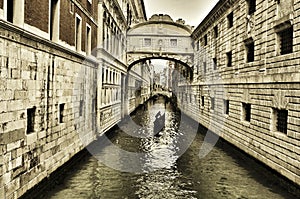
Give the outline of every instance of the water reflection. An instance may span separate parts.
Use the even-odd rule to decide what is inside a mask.
[[[146,155],[139,159],[127,159],[130,157],[117,154],[111,146],[101,140],[95,143],[103,147],[99,149],[98,154],[121,166],[127,167],[128,162],[133,162],[137,167],[141,166],[146,172],[149,167],[159,169],[155,171],[146,173],[132,173],[122,172],[115,170],[100,163],[92,156],[88,156],[80,163],[66,174],[66,177],[61,184],[39,196],[39,198],[96,198],[115,199],[125,198],[132,199],[136,198],[151,199],[161,199],[168,198],[172,199],[191,198],[197,198],[212,199],[216,198],[241,199],[251,198],[267,199],[298,198],[288,193],[284,188],[279,185],[281,180],[259,164],[244,155],[224,142],[220,141],[216,147],[203,159],[198,159],[199,150],[204,138],[203,134],[199,133],[190,147],[183,156],[178,157],[178,143],[182,142],[186,135],[195,128],[195,124],[192,120],[188,122],[184,121],[179,124],[180,114],[169,104],[165,106],[163,100],[158,100],[156,103],[151,102],[147,104],[145,108],[138,111],[132,117],[133,121],[141,126],[137,133],[142,133],[146,135],[152,135],[153,125],[157,111],[166,112],[166,125],[160,137],[148,136],[143,138],[133,137],[123,132],[121,129],[125,129],[130,130],[131,128],[126,121],[122,123],[122,128],[115,128],[111,133],[113,136],[109,140],[116,146],[130,152],[144,152]],[[179,131],[186,128],[185,132]]]

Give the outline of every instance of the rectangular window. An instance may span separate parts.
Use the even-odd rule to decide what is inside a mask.
[[[217,38],[218,36],[218,28],[217,24],[214,28],[214,37]]]
[[[64,104],[60,104],[59,107],[59,123],[64,123],[64,112],[65,104],[63,103]]]
[[[216,70],[217,70],[217,58],[213,58],[213,69]]]
[[[255,49],[254,41],[252,41],[252,42],[245,45],[246,47],[246,51],[247,55],[246,59],[248,59],[245,61],[249,62],[253,62],[254,60],[254,47]]]
[[[206,73],[207,71],[207,66],[206,62],[203,62],[203,72]]]
[[[34,132],[35,117],[36,111],[36,107],[31,108],[27,109],[27,128],[26,133],[29,134]]]
[[[293,27],[292,27],[285,29],[277,33],[278,37],[279,46],[280,52],[281,55],[291,53],[293,52]]]
[[[233,26],[233,12],[231,12],[227,17],[228,24],[228,28],[234,27]]]
[[[177,39],[171,39],[170,42],[172,47],[176,47],[177,45]]]
[[[144,41],[144,46],[148,46],[147,47],[151,46],[151,39],[149,38],[145,38]]]
[[[275,130],[283,133],[287,134],[288,111],[287,110],[279,109],[274,108],[273,111],[273,120],[274,118],[273,123],[274,121],[273,125],[275,128]]]
[[[256,0],[247,0],[248,8],[248,15],[249,15],[253,14],[256,10]]]
[[[223,100],[224,106],[224,114],[228,115],[229,113],[229,100],[224,100],[226,99]]]
[[[232,51],[231,51],[227,53],[226,52],[227,60],[227,67],[231,67],[232,65]]]
[[[213,96],[211,99],[211,110],[214,110],[215,108],[215,98]]]
[[[13,23],[14,8],[14,0],[7,0],[7,21]]]
[[[242,119],[246,121],[250,122],[251,118],[251,104],[246,103],[242,103]]]
[[[51,0],[51,4],[50,19],[50,40],[57,42],[59,39],[59,11],[58,0]]]
[[[204,96],[201,96],[201,105],[203,108],[205,104],[205,100],[204,102],[205,99]]]
[[[82,29],[81,18],[77,16],[76,17],[76,32],[75,43],[76,51],[81,51],[81,43]]]
[[[208,43],[208,38],[207,33],[204,37],[204,45],[205,47]]]
[[[90,55],[91,53],[91,28],[87,23],[86,28],[86,55]]]
[[[80,100],[79,112],[79,116],[82,116],[83,114],[83,100]]]

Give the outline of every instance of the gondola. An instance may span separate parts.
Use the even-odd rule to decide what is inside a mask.
[[[154,135],[156,136],[160,136],[159,133],[164,127],[165,125],[165,112],[163,115],[159,115],[154,122],[154,128],[153,132],[154,130]]]

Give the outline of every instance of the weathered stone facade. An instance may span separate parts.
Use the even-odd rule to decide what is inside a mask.
[[[186,113],[203,125],[219,135],[223,138],[267,165],[295,183],[300,184],[300,127],[299,112],[300,108],[299,101],[300,95],[299,91],[300,85],[299,60],[299,15],[297,11],[300,1],[270,1],[256,0],[252,6],[246,0],[235,0],[229,1],[221,0],[195,30],[192,35],[195,41],[195,51],[194,80],[189,93],[184,92],[183,100],[190,102],[181,107]],[[284,29],[288,31],[283,34]]]
[[[69,160],[97,137],[119,122],[122,117],[121,111],[128,103],[125,98],[121,96],[121,88],[125,86],[125,77],[127,73],[125,50],[125,42],[126,30],[130,25],[130,21],[135,22],[145,20],[145,15],[142,1],[83,1],[67,0],[39,1],[12,1],[0,0],[2,6],[0,12],[0,41],[0,155],[0,198],[17,198],[36,185]],[[149,87],[148,75],[146,79],[137,71],[137,80]],[[104,33],[110,37],[105,40]],[[111,47],[104,46],[104,42]],[[99,13],[103,14],[105,10],[105,17]]]
[[[221,0],[193,32],[189,31],[185,25],[177,25],[166,16],[160,15],[154,16],[153,20],[164,18],[168,21],[164,30],[157,29],[157,22],[143,23],[146,19],[143,1],[138,0],[88,1],[71,0],[31,1],[34,5],[28,5],[29,1],[20,0],[14,8],[14,12],[8,12],[11,7],[7,0],[0,0],[0,80],[0,198],[18,198],[66,162],[87,144],[119,122],[125,114],[128,114],[150,97],[151,78],[149,74],[150,66],[145,60],[153,58],[164,58],[180,62],[174,67],[180,69],[182,77],[172,78],[178,87],[176,91],[179,107],[187,114],[203,125],[297,184],[300,184],[299,156],[300,152],[300,111],[299,34],[299,0],[275,1],[256,0],[254,4],[244,0]],[[154,34],[145,34],[135,31],[147,29],[147,25],[156,27]],[[38,12],[37,3],[45,10],[50,10],[47,17],[47,12]],[[126,44],[127,33],[132,35],[131,40]],[[156,44],[148,45],[149,38]],[[155,40],[158,34],[163,40]],[[164,35],[165,29],[172,32]],[[127,57],[127,52],[132,53],[132,57]],[[140,63],[136,67],[132,67],[134,63]],[[158,50],[165,45],[166,49]]]
[[[15,198],[20,196],[67,161],[84,147],[79,138],[78,130],[84,128],[87,140],[92,141],[96,136],[91,127],[86,125],[86,121],[93,120],[91,107],[92,101],[96,96],[91,90],[96,90],[96,82],[88,81],[94,79],[97,71],[97,63],[91,60],[83,62],[84,57],[54,44],[42,38],[38,38],[30,33],[14,27],[9,24],[1,24],[1,36],[0,40],[1,50],[1,115],[0,135],[1,147],[1,182],[1,198]],[[84,109],[80,116],[80,101],[84,101]],[[81,83],[85,88],[76,88]]]

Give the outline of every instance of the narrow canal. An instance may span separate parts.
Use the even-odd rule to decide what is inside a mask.
[[[252,198],[259,199],[278,199],[282,198],[291,199],[298,197],[287,192],[288,186],[283,186],[283,180],[263,166],[250,158],[222,140],[219,140],[217,144],[209,154],[204,158],[200,160],[198,154],[205,135],[199,128],[196,136],[189,148],[183,155],[179,157],[173,153],[183,132],[178,131],[179,121],[186,131],[193,131],[194,125],[194,121],[180,121],[179,113],[175,111],[171,104],[166,105],[161,98],[154,102],[150,100],[145,107],[138,109],[131,118],[137,124],[141,126],[138,133],[144,133],[150,131],[153,127],[153,121],[157,112],[166,113],[166,120],[165,127],[159,136],[134,137],[123,132],[131,129],[133,125],[128,122],[124,122],[110,132],[108,134],[113,145],[131,152],[143,152],[148,154],[147,158],[140,161],[154,170],[144,173],[135,173],[116,170],[100,162],[93,156],[87,153],[86,156],[64,174],[64,178],[59,179],[54,187],[49,188],[45,191],[37,198],[66,199],[84,199],[88,198],[119,199],[181,199],[185,198],[190,199],[194,198],[213,199],[217,198],[240,199],[248,199]],[[120,157],[116,159],[116,153],[110,145],[104,144],[99,151],[99,155],[108,159],[122,167],[127,157]]]

